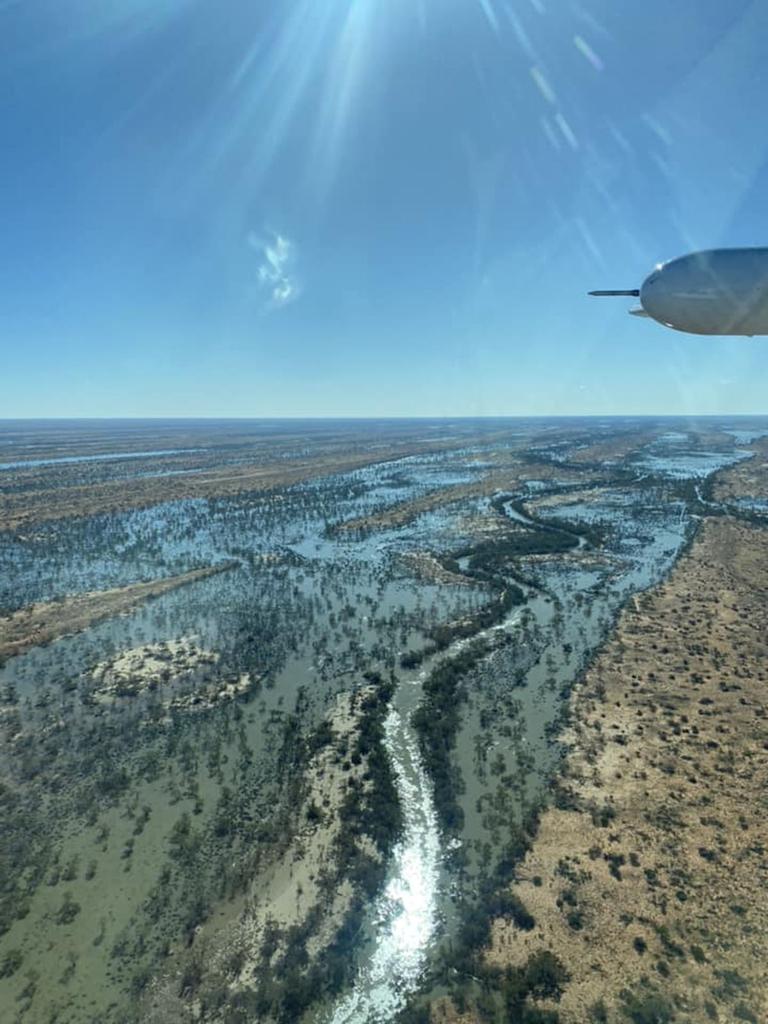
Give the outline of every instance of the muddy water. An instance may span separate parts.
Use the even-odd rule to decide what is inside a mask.
[[[403,678],[395,696],[386,723],[385,744],[393,766],[405,822],[403,837],[394,852],[386,886],[371,915],[371,928],[375,941],[373,950],[361,965],[356,985],[325,1019],[332,1024],[362,1024],[366,1022],[391,1020],[406,1004],[408,996],[417,988],[445,930],[448,892],[452,879],[445,863],[445,847],[434,805],[432,784],[424,769],[411,719],[422,698],[422,685],[437,659],[431,659],[416,675]],[[476,639],[500,631],[513,631],[520,625],[521,611],[515,608],[503,622],[479,634]],[[441,658],[458,654],[471,641],[459,639],[442,654]]]
[[[276,769],[286,717],[300,711],[303,728],[309,729],[323,717],[337,692],[358,686],[363,669],[387,669],[400,652],[424,644],[418,623],[457,618],[484,603],[483,590],[430,585],[406,577],[379,536],[362,541],[326,536],[329,515],[353,516],[426,486],[445,485],[468,476],[436,464],[410,466],[404,487],[390,487],[392,465],[254,502],[182,502],[89,522],[61,523],[22,543],[0,538],[0,563],[20,600],[112,585],[136,577],[162,575],[171,566],[233,558],[241,563],[235,570],[168,594],[80,633],[31,650],[0,667],[0,689],[14,693],[27,735],[57,738],[56,770],[67,783],[39,812],[56,838],[58,864],[30,896],[25,913],[0,940],[0,961],[8,949],[21,949],[26,970],[54,980],[38,987],[25,1018],[32,1024],[55,1017],[70,1024],[112,1019],[127,1006],[125,989],[144,967],[158,963],[136,949],[135,941],[160,942],[165,936],[144,913],[168,864],[171,832],[186,812],[197,836],[210,833],[225,786],[253,801],[252,818],[266,818],[281,794]],[[93,664],[126,649],[182,636],[194,636],[200,647],[221,653],[218,674],[247,670],[262,678],[250,703],[173,720],[173,752],[163,728],[145,729],[142,714],[145,698],[121,698],[107,708],[81,703]],[[441,861],[429,785],[421,770],[410,722],[411,707],[397,708],[388,719],[387,733],[405,804],[413,810],[375,926],[390,922],[390,945],[380,939],[371,969],[371,989],[388,983],[395,971],[406,988],[416,983],[435,922],[432,875]],[[84,820],[86,778],[77,762],[78,743],[100,724],[115,731],[114,744],[101,744],[108,764],[128,766],[131,790],[110,808],[93,803],[93,820]],[[0,982],[0,1003],[19,999],[29,980],[22,972]],[[49,931],[66,895],[78,909],[74,920]],[[133,779],[134,768],[151,760],[158,766],[154,781]],[[145,699],[154,705],[176,694],[176,684],[167,684]],[[207,862],[200,869],[200,890],[211,893]],[[178,686],[192,692],[196,681],[190,677]],[[169,919],[168,940],[175,941],[175,924]],[[17,767],[6,760],[0,767],[12,773]],[[244,751],[253,761],[245,772]]]
[[[619,532],[607,559],[581,565],[573,559],[544,563],[536,572],[542,591],[528,603],[532,622],[529,639],[494,654],[477,677],[457,748],[466,788],[461,802],[465,818],[462,839],[468,851],[470,870],[479,871],[488,860],[487,845],[501,846],[507,836],[489,821],[489,804],[504,798],[504,810],[519,822],[524,817],[526,808],[540,800],[560,752],[548,732],[562,705],[562,696],[608,630],[627,595],[650,587],[671,567],[688,534],[689,523],[674,506],[643,527],[643,543],[633,544],[630,534],[638,529],[631,519],[614,515],[614,528]],[[578,518],[577,507],[563,509],[563,516]],[[488,707],[500,709],[488,725]],[[601,511],[607,517],[607,505]]]

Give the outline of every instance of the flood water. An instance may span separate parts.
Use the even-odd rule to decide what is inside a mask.
[[[465,819],[460,839],[445,840],[436,818],[432,790],[421,763],[409,719],[419,702],[421,685],[431,666],[401,682],[388,723],[387,747],[395,767],[407,831],[393,858],[386,890],[370,917],[375,946],[362,963],[354,989],[322,1020],[337,1024],[364,1024],[389,1021],[403,1008],[456,923],[457,874],[450,862],[458,846],[468,854],[459,874],[463,888],[476,884],[503,848],[504,834],[488,808],[496,795],[503,813],[518,821],[544,797],[561,752],[549,732],[562,707],[564,694],[607,634],[626,598],[655,584],[670,570],[694,525],[683,502],[669,502],[660,492],[608,490],[590,505],[575,501],[544,512],[553,521],[604,523],[610,530],[610,541],[589,566],[570,559],[542,563],[534,571],[539,586],[529,592],[527,633],[540,643],[526,642],[521,625],[522,612],[515,608],[500,627],[517,635],[519,641],[490,655],[476,673],[456,750],[465,785],[461,803]],[[739,452],[732,456],[714,453],[701,460],[653,455],[654,468],[670,478],[695,480],[744,456]],[[507,504],[504,511],[516,522],[529,525],[531,520]],[[536,486],[535,497],[545,496],[547,487]],[[419,533],[418,522],[400,533]],[[454,654],[463,644],[459,642],[442,656]],[[489,779],[488,764],[499,759]],[[493,725],[488,722],[488,709],[494,709]]]
[[[53,457],[45,459],[23,459],[12,462],[0,463],[0,471],[16,470],[59,465],[75,465],[79,463],[85,463],[134,459],[194,453],[206,450],[201,448],[187,448],[183,449],[167,449],[124,452],[112,452],[104,454]]]
[[[395,771],[399,795],[404,812],[404,834],[394,851],[386,887],[369,916],[374,948],[360,966],[358,978],[351,992],[341,1000],[326,1019],[333,1024],[351,1024],[371,1020],[391,1020],[404,1005],[407,995],[417,987],[427,964],[439,921],[438,899],[442,857],[440,834],[430,781],[422,765],[414,732],[410,725],[410,715],[418,702],[418,685],[402,684],[396,704],[386,719],[386,746]]]
[[[455,621],[484,607],[491,593],[482,583],[460,586],[418,578],[404,566],[402,555],[426,550],[448,555],[472,541],[473,524],[489,516],[489,497],[468,498],[420,515],[401,526],[350,536],[333,525],[479,476],[499,455],[494,445],[388,462],[261,496],[171,502],[151,509],[43,525],[22,540],[0,535],[0,597],[7,608],[91,589],[103,589],[229,560],[237,567],[9,660],[0,670],[0,689],[14,697],[24,756],[5,756],[2,770],[30,787],[30,829],[48,829],[58,844],[55,862],[44,861],[47,882],[30,893],[25,913],[0,940],[0,952],[17,947],[43,976],[57,972],[64,954],[74,966],[41,996],[17,979],[0,979],[0,995],[28,992],[30,1021],[55,1018],[70,1024],[116,1020],[129,990],[178,940],[162,919],[153,917],[175,829],[187,814],[203,853],[165,883],[183,908],[202,893],[214,908],[222,901],[221,864],[235,864],[219,832],[224,807],[251,844],[255,822],[270,821],[285,782],[280,770],[292,721],[307,734],[323,720],[338,694],[360,686],[363,671],[393,672],[398,682],[385,723],[385,739],[404,816],[404,831],[392,854],[383,891],[368,911],[356,958],[355,984],[315,1012],[318,1024],[362,1024],[392,1020],[419,988],[460,924],[462,908],[500,861],[517,827],[546,796],[561,753],[554,737],[567,693],[631,594],[652,585],[668,572],[695,525],[685,502],[669,491],[679,479],[702,482],[708,473],[743,456],[742,450],[688,452],[688,434],[670,434],[632,464],[644,473],[570,497],[566,445],[554,444],[555,479],[531,478],[514,497],[526,502],[527,515],[508,499],[503,513],[523,531],[540,522],[600,526],[606,539],[598,549],[582,536],[566,554],[523,559],[509,579],[522,587],[527,601],[490,630],[509,638],[467,674],[454,757],[461,774],[461,826],[451,835],[442,831],[412,718],[422,699],[424,681],[437,663],[460,652],[468,641],[458,640],[411,671],[398,665],[402,652],[419,650],[435,624]],[[217,654],[217,662],[134,699],[118,697],[108,705],[87,700],[93,667],[125,650],[182,638]],[[195,713],[169,710],[169,702],[245,673],[253,682],[243,705],[223,703]],[[77,918],[45,940],[64,893],[79,909]],[[120,786],[120,772],[135,781],[115,799],[93,800],[93,780]]]

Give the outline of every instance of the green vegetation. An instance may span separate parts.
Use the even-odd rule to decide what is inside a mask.
[[[245,953],[233,949],[224,972],[207,968],[199,950],[193,948],[182,974],[178,989],[185,1000],[198,999],[203,1007],[203,1020],[235,1022],[265,1019],[292,1024],[318,1001],[331,999],[352,981],[362,941],[362,930],[371,900],[379,893],[390,854],[402,831],[403,821],[395,780],[384,745],[384,724],[395,685],[374,671],[366,673],[367,690],[358,697],[358,723],[349,745],[346,739],[334,749],[341,765],[364,764],[366,769],[358,779],[350,775],[340,813],[342,828],[320,878],[321,898],[301,923],[283,931],[275,926],[265,934],[260,961],[253,969],[251,985],[233,992],[229,983],[242,969]],[[305,739],[295,714],[282,721],[281,763],[290,766],[290,777],[299,778],[313,756],[324,747],[337,743],[335,735],[326,720]],[[311,956],[309,950],[325,922],[325,909],[344,885],[351,882],[354,892],[349,910],[329,941]],[[171,845],[183,857],[195,832],[188,814],[182,816],[172,830]],[[306,820],[322,818],[324,810],[313,803],[304,804],[302,794],[295,790],[292,802]],[[235,796],[230,792],[219,820],[221,827],[233,817]]]
[[[637,991],[624,990],[621,994],[621,1011],[631,1024],[671,1024],[675,1019],[675,1013],[673,1004],[669,999],[656,989],[647,986]]]
[[[456,557],[469,556],[468,568],[470,573],[481,580],[498,576],[500,570],[516,559],[534,555],[561,554],[571,550],[578,545],[578,539],[563,531],[543,528],[535,530],[523,530],[509,534],[501,538],[485,541],[468,551],[460,552]]]
[[[394,689],[393,682],[384,683],[378,674],[369,674],[368,681],[377,686],[376,692],[364,697],[361,703],[361,715],[351,760],[366,758],[367,769],[361,781],[350,785],[340,812],[344,826],[337,845],[334,885],[347,878],[369,898],[376,894],[384,878],[387,860],[395,843],[402,833],[403,817],[393,771],[384,746],[384,721]],[[378,860],[361,852],[360,841],[365,835],[372,840],[379,855]]]
[[[497,1024],[558,1024],[560,1017],[556,1010],[542,1008],[537,1002],[544,1000],[558,1002],[570,977],[561,960],[551,951],[545,950],[531,955],[521,968],[509,967],[503,970],[476,963],[472,965],[471,977],[464,966],[465,982],[461,987],[454,986],[452,998],[458,1012],[473,1011],[479,1019]],[[405,1016],[400,1019],[407,1021],[413,1018]]]
[[[436,809],[445,832],[456,832],[462,827],[463,815],[458,800],[462,786],[461,773],[451,758],[460,724],[461,704],[466,699],[465,676],[488,654],[489,644],[478,640],[453,657],[444,659],[431,672],[423,685],[423,698],[413,717],[412,723],[418,735],[421,754],[427,771],[433,783]]]
[[[603,524],[580,522],[564,519],[558,516],[553,522],[547,522],[527,509],[524,501],[510,494],[504,494],[494,498],[491,502],[491,507],[498,513],[506,517],[506,506],[510,507],[513,511],[531,522],[537,530],[564,537],[572,537],[577,539],[580,537],[593,547],[601,547],[605,542],[609,530]],[[549,493],[554,494],[564,494],[568,492],[568,488],[562,489],[552,488]],[[566,546],[561,550],[568,550],[575,545],[571,544]]]
[[[56,912],[54,918],[57,925],[67,925],[73,922],[82,909],[79,903],[74,901],[70,892],[65,892],[62,904]]]
[[[503,621],[513,607],[524,604],[526,600],[524,591],[513,583],[503,583],[497,597],[477,612],[457,622],[436,626],[430,629],[427,634],[433,642],[432,647],[427,649],[427,653],[432,654],[446,649],[457,640],[469,638]],[[401,659],[404,668],[412,665],[405,665]]]
[[[7,952],[0,963],[0,978],[5,978],[10,977],[15,974],[23,962],[24,958],[22,952],[17,949],[12,949]]]

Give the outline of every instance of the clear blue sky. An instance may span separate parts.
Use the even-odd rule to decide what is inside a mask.
[[[641,5],[593,0],[0,0],[0,416],[178,415],[453,415],[768,412],[768,340],[690,338],[626,315],[627,302],[586,298],[589,287],[636,287],[656,262],[702,246],[768,244],[768,59],[768,5],[762,0],[645,0]]]

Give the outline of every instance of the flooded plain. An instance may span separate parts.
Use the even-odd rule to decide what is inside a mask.
[[[721,467],[750,456],[748,431],[713,434],[659,425],[656,438],[609,467],[583,463],[593,423],[574,436],[541,441],[542,426],[515,431],[514,439],[469,444],[463,434],[452,449],[395,459],[261,493],[177,500],[139,509],[43,522],[28,531],[0,533],[0,603],[5,611],[234,560],[233,569],[163,595],[124,614],[9,659],[0,669],[4,739],[0,750],[7,843],[0,960],[0,999],[14,1020],[75,1022],[162,1019],[152,995],[179,975],[173,1019],[220,1020],[237,991],[222,983],[216,1005],[202,973],[191,990],[183,981],[198,942],[220,942],[233,908],[246,905],[251,880],[278,850],[295,811],[304,752],[339,696],[377,677],[393,683],[382,738],[403,816],[375,896],[365,898],[345,952],[352,971],[301,1010],[302,1019],[345,1024],[393,1020],[411,1001],[446,989],[442,965],[466,939],[467,920],[481,911],[490,880],[508,872],[524,828],[548,796],[561,753],[556,739],[570,688],[608,634],[623,603],[667,574],[696,527],[696,488]],[[434,775],[433,737],[419,725],[418,711],[449,665],[456,667],[455,710],[440,756],[450,776],[444,787]],[[339,526],[461,484],[466,495],[389,528],[344,533]],[[483,482],[503,469],[528,435],[538,443],[529,475],[516,463],[513,488],[505,491]],[[283,967],[276,965],[264,1019],[289,1020],[278,983]],[[175,457],[179,449],[161,447],[112,455],[117,460]],[[140,669],[122,680],[116,667],[127,652]],[[38,460],[76,465],[76,454]]]

